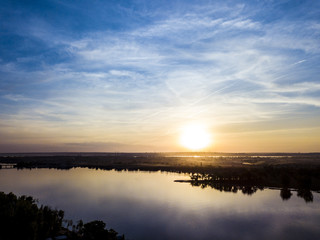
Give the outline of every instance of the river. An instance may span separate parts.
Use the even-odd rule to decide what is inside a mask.
[[[39,200],[39,204],[49,205],[54,208],[65,210],[65,219],[72,219],[75,223],[81,219],[85,222],[95,220],[103,220],[107,225],[107,229],[112,228],[125,235],[128,240],[160,239],[222,239],[291,239],[317,239],[320,234],[320,194],[313,192],[313,202],[306,202],[294,192],[289,200],[282,200],[280,196],[280,190],[270,189],[259,190],[251,195],[240,193],[225,192],[210,188],[195,187],[190,184],[174,182],[174,180],[187,180],[190,176],[183,174],[162,172],[122,171],[110,171],[81,168],[75,168],[68,170],[46,169],[34,169],[30,170],[4,169],[0,170],[0,190],[6,193],[11,192],[17,195],[30,195]]]

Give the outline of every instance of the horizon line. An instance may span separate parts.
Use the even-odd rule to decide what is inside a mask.
[[[51,151],[42,152],[38,151],[40,152],[0,152],[0,155],[7,154],[135,154],[140,153],[149,154],[174,153],[190,153],[194,154],[199,153],[203,153],[224,154],[320,154],[320,152],[275,152],[271,151],[261,152],[230,152],[208,151],[104,151],[81,151],[77,152],[73,151],[55,151],[49,152]]]

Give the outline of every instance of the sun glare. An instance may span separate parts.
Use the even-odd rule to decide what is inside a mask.
[[[200,150],[205,148],[208,147],[211,142],[211,137],[209,133],[203,125],[195,124],[191,124],[193,125],[188,125],[183,128],[180,137],[180,144],[185,147],[192,150]]]

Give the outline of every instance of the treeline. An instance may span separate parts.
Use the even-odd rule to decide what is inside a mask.
[[[54,210],[47,206],[38,206],[36,200],[30,196],[17,196],[12,193],[6,194],[4,192],[0,192],[0,224],[1,228],[0,235],[0,240],[13,240],[17,239],[34,240],[55,239],[57,236],[59,239],[82,240],[109,240],[124,239],[124,236],[120,237],[113,229],[108,230],[105,228],[106,224],[101,221],[94,221],[85,224],[80,220],[77,225],[72,225],[72,231],[62,225],[71,222],[64,219],[64,212],[61,210]]]
[[[291,191],[297,191],[297,196],[302,198],[307,202],[313,202],[313,196],[312,191],[320,192],[320,171],[319,167],[311,168],[299,168],[292,166],[272,167],[274,166],[266,166],[264,167],[236,168],[216,168],[210,173],[190,173],[190,181],[176,181],[179,182],[188,182],[193,186],[204,188],[210,187],[222,191],[235,193],[239,191],[245,194],[250,195],[254,194],[257,190],[262,190],[265,188],[275,188],[280,190],[280,195],[283,200],[288,200],[292,195]]]
[[[225,168],[213,168],[210,173],[193,172],[190,176],[191,180],[196,181],[200,181],[231,183],[235,183],[234,182],[245,185],[252,185],[272,187],[280,188],[281,187],[296,188],[294,189],[303,188],[307,188],[314,191],[320,191],[320,167],[315,167],[311,168],[307,166],[306,167],[300,166],[299,167],[293,166],[266,166],[258,167],[250,166],[252,167],[232,168],[233,167]]]
[[[136,153],[126,153],[102,154],[96,154],[87,155],[81,154],[77,155],[73,154],[43,155],[39,154],[33,155],[16,155],[0,156],[0,164],[13,164],[17,169],[32,168],[46,168],[69,169],[76,167],[84,167],[110,170],[108,169],[126,170],[124,169],[133,170],[158,171],[189,172],[201,172],[210,173],[217,167],[239,167],[244,168],[257,167],[272,166],[276,167],[281,166],[285,167],[292,166],[296,168],[307,167],[311,168],[315,167],[320,168],[320,153],[296,154],[275,154],[263,156],[258,154],[240,154],[220,156],[213,157],[214,153],[196,153],[200,155],[196,157],[194,154],[184,153],[191,156],[179,156],[175,154],[167,154],[168,156],[162,154]]]

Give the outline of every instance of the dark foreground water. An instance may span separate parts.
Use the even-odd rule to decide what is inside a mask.
[[[69,170],[41,169],[26,170],[6,169],[0,170],[0,190],[7,193],[12,192],[18,195],[30,195],[38,199],[40,204],[50,205],[54,208],[65,210],[65,219],[71,219],[75,222],[81,218],[85,221],[102,220],[107,223],[107,228],[114,228],[121,234],[125,234],[126,239],[138,240],[149,239],[181,239],[185,240],[192,239],[284,239],[319,239],[320,233],[320,194],[313,192],[313,202],[307,203],[294,192],[291,198],[285,202],[281,199],[279,190],[265,189],[249,196],[241,193],[221,192],[211,188],[192,187],[189,183],[175,183],[176,179],[189,179],[188,175],[156,172],[119,172],[76,168]]]

